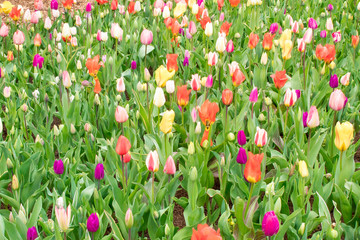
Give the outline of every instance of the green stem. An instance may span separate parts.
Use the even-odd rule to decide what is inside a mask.
[[[330,147],[330,157],[334,156],[333,155],[334,142],[334,135],[336,120],[336,113],[337,113],[335,110],[334,115],[332,130],[331,138]]]
[[[284,127],[284,137],[283,135],[284,140],[284,144],[285,146],[286,138],[286,128],[287,124],[288,114],[289,108],[287,108],[285,120]]]
[[[154,172],[152,172],[152,204],[154,204],[154,198],[155,200],[154,195],[154,180],[155,182],[154,176]]]
[[[166,145],[167,139],[166,134],[164,134],[164,138],[165,152],[165,158],[167,158],[167,143]]]
[[[343,155],[343,151],[341,151],[340,154],[340,172],[341,174],[342,166],[342,161]]]
[[[251,183],[250,188],[249,198],[248,199],[245,211],[245,215],[247,216],[248,210],[251,200],[251,198],[253,193],[254,183]]]
[[[185,107],[182,107],[181,111],[182,115],[182,123],[184,126],[184,109],[183,108]]]
[[[307,155],[308,160],[309,158],[310,148],[311,134],[311,128],[309,128],[308,139],[308,144]]]

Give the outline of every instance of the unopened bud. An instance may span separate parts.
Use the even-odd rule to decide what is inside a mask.
[[[71,123],[70,130],[71,134],[75,134],[76,133],[76,129],[74,125],[72,124]]]
[[[228,132],[227,139],[229,141],[234,141],[235,140],[235,136],[234,133],[230,132],[229,134]]]
[[[190,142],[189,146],[188,147],[188,154],[190,155],[194,154],[195,150],[195,147],[193,142]]]
[[[276,202],[275,203],[274,207],[274,211],[276,214],[280,214],[282,204],[281,206],[281,198],[278,198]]]
[[[130,208],[128,208],[128,209],[125,216],[125,224],[128,229],[129,229],[133,226],[134,220],[133,214]],[[156,210],[154,213],[154,217],[155,215]]]
[[[11,160],[9,159],[11,158],[7,158],[6,162],[7,166],[8,169],[12,169],[13,168],[13,164]]]
[[[302,235],[304,234],[305,230],[305,223],[302,223],[298,231],[299,235],[303,236]]]
[[[12,188],[13,190],[17,190],[19,187],[19,183],[18,179],[16,175],[13,175],[12,180]]]
[[[198,173],[196,167],[192,167],[192,169],[190,171],[190,180],[192,181],[196,181],[198,177]]]

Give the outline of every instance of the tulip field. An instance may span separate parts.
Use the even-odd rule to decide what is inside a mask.
[[[0,1],[0,240],[40,239],[49,240],[131,240],[138,239],[211,240],[254,239],[259,240],[360,239],[360,57],[359,34],[360,0],[168,0],[52,0]]]

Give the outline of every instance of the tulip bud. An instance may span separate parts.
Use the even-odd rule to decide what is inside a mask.
[[[208,140],[204,140],[202,144],[203,149],[204,148],[208,148],[209,144],[209,141]]]
[[[153,214],[154,214],[154,218],[157,219],[158,219],[159,215],[158,211],[154,211]]]
[[[266,119],[263,113],[260,113],[259,118],[258,116],[259,121],[263,122],[263,121],[267,120]]]
[[[189,146],[188,147],[188,154],[191,155],[195,153],[195,147],[193,142],[190,142]]]
[[[170,235],[170,231],[171,231],[169,226],[168,225],[167,223],[165,226],[165,235],[168,236]]]
[[[130,208],[128,208],[127,212],[126,210],[125,220],[125,224],[128,229],[129,229],[133,226],[134,220],[133,214]]]
[[[12,212],[10,212],[9,217],[9,221],[13,223],[15,223],[15,220],[13,216]]]
[[[76,129],[74,125],[72,124],[71,123],[70,130],[71,134],[75,134],[76,133]]]
[[[8,157],[6,161],[7,167],[8,169],[12,169],[13,168],[13,164],[11,160],[10,160]]]
[[[272,183],[269,183],[266,187],[265,195],[267,196],[271,196],[275,195],[274,186],[275,188],[274,182],[270,182]]]
[[[329,65],[329,67],[333,70],[336,66],[336,64],[332,61]]]
[[[266,52],[264,52],[261,57],[261,61],[260,61],[262,65],[266,65],[268,60],[268,57]]]
[[[196,169],[196,167],[192,167],[190,171],[190,180],[192,181],[196,181],[198,177],[197,167]]]
[[[305,223],[302,223],[300,226],[299,230],[298,231],[299,235],[303,236],[302,235],[304,234],[305,230]]]
[[[280,214],[281,208],[282,204],[281,206],[281,200],[282,199],[278,198],[274,205],[274,211],[276,214]]]
[[[12,188],[13,190],[17,190],[19,187],[19,183],[18,179],[16,175],[13,175],[12,180]]]
[[[234,133],[230,132],[229,134],[228,132],[227,139],[229,141],[234,141],[235,140],[235,136]]]
[[[333,239],[337,239],[338,237],[338,233],[335,229],[331,228],[328,232],[327,236],[328,234],[328,238],[329,237]]]
[[[144,70],[144,77],[145,81],[149,81],[151,77],[149,70],[146,68]]]
[[[94,98],[94,100],[95,104],[100,105],[101,104],[100,99],[98,94],[96,94]]]

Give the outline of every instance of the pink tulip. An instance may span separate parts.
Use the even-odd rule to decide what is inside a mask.
[[[192,121],[195,123],[197,119],[197,112],[196,108],[193,108],[191,112]]]
[[[306,123],[309,128],[314,128],[318,126],[319,126],[319,117],[317,109],[315,106],[311,106],[309,111],[308,114],[307,118]]]
[[[304,52],[306,48],[306,44],[303,38],[299,39],[297,39],[298,43],[298,51],[300,52]]]
[[[152,43],[153,39],[153,35],[152,31],[145,29],[144,29],[141,34],[141,35],[140,39],[142,44],[146,45],[150,45]]]
[[[292,26],[292,29],[293,33],[299,33],[299,23],[296,21],[295,21]]]
[[[100,43],[101,40],[101,32],[102,31],[98,30],[96,38]]]
[[[230,75],[232,77],[236,70],[239,69],[239,65],[236,61],[232,61],[234,62],[231,62],[231,64],[228,64]]]
[[[167,159],[167,160],[165,164],[163,172],[169,175],[174,175],[176,171],[176,167],[173,159],[172,156],[169,156]]]
[[[296,103],[297,99],[297,97],[296,90],[292,90],[289,88],[288,88],[285,93],[284,100],[284,104],[286,107],[290,107],[292,106]]]
[[[258,99],[258,90],[256,86],[251,92],[249,97],[249,101],[253,103],[256,103]]]
[[[342,85],[347,86],[349,85],[350,77],[351,73],[349,72],[347,73],[343,76],[342,76],[340,81]]]
[[[33,24],[37,24],[39,21],[39,13],[37,12],[33,12],[31,15],[30,23],[31,22]]]
[[[42,0],[35,0],[34,2],[34,6],[35,10],[39,10],[39,11],[43,9],[43,4]]]
[[[262,147],[266,145],[267,141],[267,132],[265,130],[258,127],[257,126],[257,131],[255,135],[255,143],[258,147]]]
[[[5,37],[8,36],[9,31],[9,27],[3,22],[1,25],[0,31],[0,35],[1,37]]]
[[[332,37],[334,42],[336,43],[340,41],[341,41],[341,32],[334,32],[333,34],[332,32]]]
[[[151,152],[147,155],[146,162],[147,169],[152,172],[157,172],[159,168],[159,157],[157,152],[156,150],[154,151],[149,151]]]
[[[125,92],[125,87],[124,78],[122,77],[117,80],[117,84],[116,87],[117,91],[121,93],[121,92]]]
[[[197,91],[199,91],[201,87],[200,80],[200,76],[198,74],[194,74],[193,76],[192,74],[191,86],[192,90]]]
[[[206,88],[211,88],[213,85],[213,76],[212,75],[208,75],[205,85]]]
[[[218,54],[215,52],[209,52],[208,57],[208,65],[211,66],[215,66],[218,61]]]
[[[165,4],[163,0],[156,0],[154,3],[154,8],[160,8],[162,11],[165,6]]]
[[[62,76],[63,84],[65,88],[70,88],[72,84],[71,81],[70,76],[68,72],[69,71],[63,71]]]
[[[111,26],[111,36],[116,39],[121,41],[123,38],[123,31],[119,25],[118,23],[112,23]]]
[[[231,40],[227,43],[226,48],[226,52],[231,53],[234,51],[234,45],[232,40]]]
[[[192,21],[190,21],[189,26],[189,32],[192,36],[193,35],[197,32],[196,24]]]
[[[128,119],[128,114],[125,108],[121,107],[122,106],[117,106],[115,113],[115,118],[118,123],[123,123],[127,121]]]
[[[308,44],[311,43],[313,35],[313,30],[310,28],[308,28],[305,33],[303,37],[303,39],[307,45]]]
[[[14,33],[13,38],[13,40],[15,45],[21,45],[23,44],[25,40],[25,36],[23,32],[19,30],[18,30]]]
[[[224,13],[223,11],[220,15],[219,20],[220,22],[224,21]]]
[[[55,210],[56,218],[60,228],[63,232],[66,232],[68,229],[70,224],[71,216],[71,209],[70,204],[67,208],[67,210],[66,211],[62,205],[61,207],[55,206]]]
[[[344,94],[341,90],[337,89],[336,90],[332,92],[330,96],[329,103],[330,108],[331,108],[336,111],[339,111],[344,108],[345,104],[347,100],[346,96]]]
[[[262,229],[264,233],[265,236],[272,236],[278,233],[279,229],[279,221],[274,211],[270,211],[265,214],[263,219],[262,222]]]

